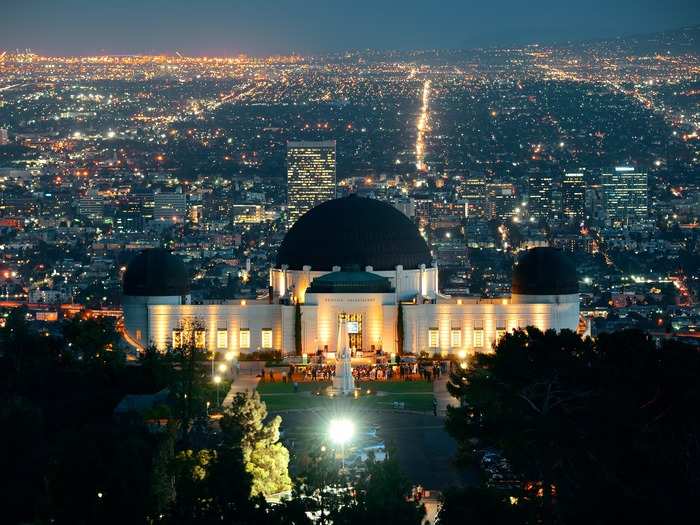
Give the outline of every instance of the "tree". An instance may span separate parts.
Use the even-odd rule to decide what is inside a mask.
[[[398,306],[397,319],[397,354],[402,356],[404,349],[404,337],[405,339],[404,330],[404,322],[403,307],[400,302]]]
[[[389,451],[387,459],[380,462],[370,458],[364,463],[365,470],[353,486],[354,497],[351,504],[342,506],[336,510],[333,520],[333,524],[345,524],[349,525],[359,523],[382,525],[389,523],[396,524],[420,524],[425,514],[425,509],[423,505],[410,499],[411,491],[411,485],[400,470],[399,464],[393,457],[393,451]]]
[[[443,495],[440,509],[436,521],[436,525],[461,525],[467,523],[471,525],[519,525],[526,522],[524,514],[519,506],[511,504],[507,495],[488,488],[468,487],[470,488],[450,488]]]
[[[676,343],[666,343],[659,349],[646,334],[631,331],[601,336],[596,343],[568,331],[543,333],[533,327],[506,335],[491,354],[478,354],[467,371],[452,374],[449,387],[451,393],[459,397],[462,406],[448,410],[447,429],[469,452],[478,438],[480,445],[500,448],[523,483],[518,503],[536,509],[526,522],[597,523],[619,520],[644,521],[664,521],[678,512],[694,512],[691,493],[700,491],[700,447],[696,446],[700,428],[697,405],[700,400],[700,390],[695,379],[700,372],[700,355],[696,349]]]
[[[235,397],[232,404],[226,411],[220,423],[223,433],[230,436],[240,436],[240,444],[246,471],[252,475],[252,495],[268,495],[291,490],[291,481],[288,472],[289,454],[287,450],[279,441],[279,429],[282,419],[276,415],[271,421],[264,423],[267,416],[266,406],[256,391],[251,394],[245,393],[238,393]]]
[[[78,317],[74,317],[64,322],[62,329],[64,339],[71,351],[76,353],[82,358],[86,360],[94,360],[98,359],[104,362],[107,358],[107,352],[112,352],[116,350],[118,336],[113,321],[106,318],[92,318],[83,320]]]
[[[174,341],[172,350],[174,375],[172,386],[172,392],[175,398],[181,436],[185,437],[189,435],[190,426],[196,414],[203,412],[206,401],[205,396],[206,384],[209,378],[205,367],[206,359],[206,352],[198,343],[197,339],[204,330],[202,321],[198,319],[186,319],[181,322],[178,329],[180,341]]]
[[[295,349],[296,355],[301,355],[303,351],[302,338],[302,324],[301,320],[302,316],[300,303],[296,302],[295,307],[294,329],[295,345]]]
[[[293,498],[304,503],[307,511],[312,515],[317,516],[317,521],[323,525],[329,523],[334,523],[339,510],[352,504],[349,481],[344,473],[340,472],[336,458],[325,446],[316,446],[308,456],[303,473],[297,479],[297,484]]]

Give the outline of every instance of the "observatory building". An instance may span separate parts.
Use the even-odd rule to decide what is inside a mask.
[[[263,299],[192,304],[189,293],[190,285],[182,260],[163,249],[147,250],[136,256],[126,268],[123,285],[123,311],[127,339],[140,348],[152,344],[161,349],[179,344],[183,323],[197,319],[202,329],[196,335],[196,343],[207,350],[249,352],[274,349],[289,353],[296,352],[295,327],[299,326],[303,354],[335,351],[338,321],[349,321],[351,349],[365,354],[379,350],[395,354],[402,339],[404,352],[452,353],[486,351],[507,331],[532,325],[544,330],[577,329],[579,318],[578,282],[574,265],[562,252],[551,248],[535,248],[522,253],[514,268],[511,297],[492,299],[444,296],[438,290],[438,269],[427,246],[413,222],[389,203],[353,196],[326,201],[305,214],[288,231],[278,251],[276,263],[269,271],[269,296]]]

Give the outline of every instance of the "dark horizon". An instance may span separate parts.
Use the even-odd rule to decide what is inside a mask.
[[[43,55],[150,54],[182,54],[192,56],[227,56],[241,54],[256,56],[297,53],[304,55],[316,55],[364,49],[402,51],[433,49],[465,49],[534,44],[548,44],[622,37],[679,29],[700,23],[700,4],[683,0],[670,0],[662,11],[653,0],[621,0],[613,5],[601,0],[571,3],[542,0],[526,5],[514,0],[499,0],[486,5],[472,1],[444,0],[438,8],[413,0],[385,0],[379,3],[359,0],[348,10],[342,5],[311,0],[302,6],[290,0],[274,0],[262,6],[246,0],[232,3],[221,0],[203,0],[194,6],[181,1],[152,0],[148,2],[125,0],[118,6],[107,6],[84,0],[65,0],[59,4],[47,0],[29,0],[21,4],[6,5],[0,35],[0,50],[30,49]]]

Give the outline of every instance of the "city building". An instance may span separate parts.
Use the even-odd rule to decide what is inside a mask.
[[[647,173],[641,172],[632,167],[615,167],[614,169],[604,171],[600,176],[607,222],[610,227],[627,227],[633,229],[643,228],[648,225],[649,214],[648,205],[648,178]]]
[[[295,326],[300,326],[301,352],[310,355],[326,351],[332,358],[340,320],[353,321],[352,347],[355,352],[399,352],[398,341],[403,340],[403,352],[453,353],[487,351],[506,331],[532,325],[542,329],[577,329],[579,322],[578,281],[574,264],[561,252],[552,248],[536,248],[523,253],[513,271],[512,296],[492,299],[444,296],[438,289],[438,267],[414,223],[390,204],[354,196],[327,201],[303,216],[286,234],[269,275],[269,296],[256,300],[241,299],[193,304],[189,276],[181,260],[164,250],[147,250],[132,259],[123,278],[123,308],[127,340],[139,348],[153,343],[161,350],[180,343],[187,321],[199,320],[200,327],[195,339],[200,346],[211,350],[249,352],[276,348],[286,353],[295,353]]]
[[[98,220],[103,218],[104,210],[104,199],[95,191],[90,191],[88,194],[78,200],[77,209],[78,214],[90,220]]]
[[[459,185],[458,192],[458,196],[466,202],[466,213],[468,217],[483,217],[486,212],[486,205],[487,189],[485,176],[482,174],[473,174],[467,178]]]
[[[187,212],[187,202],[186,195],[182,192],[181,188],[177,188],[175,192],[159,192],[154,195],[154,202],[153,217],[155,221],[167,221],[177,223],[181,223],[185,220]]]
[[[586,183],[584,173],[576,172],[578,173],[565,173],[562,182],[562,211],[565,220],[569,222],[574,221],[579,222],[585,217],[585,201]]]
[[[287,224],[290,228],[302,215],[314,207],[324,202],[336,198],[336,141],[316,141],[287,142]]]
[[[513,216],[517,197],[514,185],[510,183],[489,183],[487,186],[487,218],[493,220],[508,221]]]
[[[0,128],[0,145],[5,145],[9,144],[9,139],[8,130],[4,128]]]
[[[548,220],[554,219],[553,198],[553,176],[548,172],[542,172],[538,170],[533,170],[528,173],[528,209],[529,215],[537,221]]]

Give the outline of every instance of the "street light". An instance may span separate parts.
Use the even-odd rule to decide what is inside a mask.
[[[219,372],[224,373],[226,372],[228,368],[226,364],[222,363],[218,365],[218,368]]]
[[[221,376],[217,375],[213,377],[213,380],[216,385],[216,390],[217,396],[216,401],[217,399],[217,407],[219,404],[219,386],[222,380]]]
[[[353,422],[346,418],[339,418],[330,420],[329,431],[329,437],[331,441],[341,446],[341,468],[344,469],[344,450],[345,444],[351,440],[355,431],[355,426]]]

